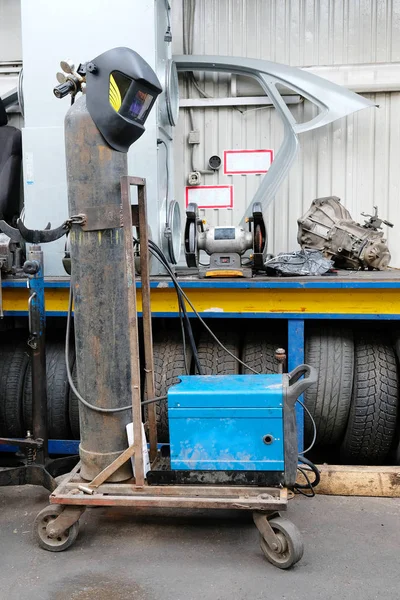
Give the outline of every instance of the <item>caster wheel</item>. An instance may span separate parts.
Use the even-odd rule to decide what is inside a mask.
[[[279,547],[276,551],[271,549],[262,536],[260,542],[261,548],[268,561],[277,567],[283,569],[287,569],[299,561],[303,554],[304,549],[301,534],[297,527],[290,521],[281,517],[277,517],[269,520],[269,523],[274,531],[279,541]]]
[[[79,530],[79,521],[76,522],[66,530],[57,538],[50,538],[47,533],[46,529],[48,524],[55,520],[63,511],[64,507],[60,505],[50,505],[43,509],[36,517],[33,528],[35,538],[39,546],[44,549],[53,552],[60,552],[65,550],[73,544],[77,537]]]

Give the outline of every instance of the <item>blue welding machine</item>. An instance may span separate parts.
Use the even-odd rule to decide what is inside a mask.
[[[306,365],[301,365],[289,374],[203,376],[181,376],[178,384],[168,390],[168,404],[171,470],[179,472],[203,472],[208,474],[207,482],[211,481],[210,472],[226,473],[227,480],[235,473],[255,473],[259,476],[263,474],[262,484],[292,486],[295,482],[298,456],[295,402],[304,391],[316,381],[316,370]]]

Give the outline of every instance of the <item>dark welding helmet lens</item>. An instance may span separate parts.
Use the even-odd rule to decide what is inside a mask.
[[[157,96],[143,85],[140,85],[132,79],[117,71],[110,73],[109,97],[109,101],[114,110],[127,119],[133,121],[137,121],[143,125]]]

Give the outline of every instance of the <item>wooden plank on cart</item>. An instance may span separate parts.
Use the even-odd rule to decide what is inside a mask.
[[[321,475],[321,479],[320,483],[315,490],[317,494],[352,496],[387,497],[400,497],[400,466],[370,466],[326,465],[317,465]]]
[[[57,504],[95,506],[118,506],[148,508],[146,507],[163,508],[211,509],[224,509],[270,511],[285,510],[287,506],[287,502],[285,500],[275,496],[271,496],[264,498],[262,496],[226,498],[222,495],[219,497],[203,497],[144,495],[140,494],[134,495],[127,495],[97,494],[89,495],[81,493],[63,495],[50,495],[50,504]]]

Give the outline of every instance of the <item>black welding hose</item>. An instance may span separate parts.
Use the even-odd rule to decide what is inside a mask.
[[[67,317],[66,339],[65,344],[65,360],[68,382],[73,392],[81,403],[93,411],[100,413],[114,413],[128,410],[132,410],[132,404],[123,407],[107,408],[102,408],[89,403],[81,396],[75,386],[73,381],[69,363],[69,346],[71,322],[72,306],[73,298],[72,281],[70,281],[70,286],[69,301]],[[148,404],[166,399],[166,395],[161,397],[154,398],[141,403],[142,404]]]
[[[295,488],[300,489],[315,488],[320,482],[320,473],[318,469],[314,463],[305,457],[301,455],[298,456],[298,461],[308,466],[311,470],[314,473],[315,477],[313,481],[308,480],[307,484],[297,484],[296,482]]]
[[[149,248],[150,252],[164,267],[167,271],[174,285],[178,298],[178,302],[179,306],[182,311],[185,324],[185,328],[188,336],[196,368],[199,374],[203,374],[198,356],[197,349],[190,320],[187,314],[186,308],[181,289],[174,276],[174,274],[162,250],[153,242],[149,239]]]

